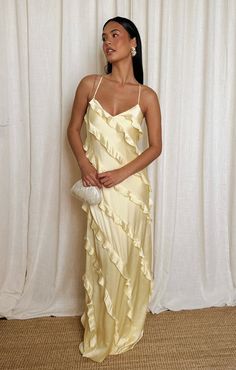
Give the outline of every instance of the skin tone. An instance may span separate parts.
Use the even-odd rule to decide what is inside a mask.
[[[89,101],[91,100],[94,93],[94,81],[98,79],[98,75],[88,75],[81,80],[77,88],[73,105],[71,117],[68,127],[67,132],[68,139],[81,171],[81,175],[84,186],[89,186],[94,185],[102,188],[103,186],[108,188],[118,184],[133,174],[140,171],[148,165],[161,154],[162,148],[161,115],[159,101],[156,92],[146,85],[142,85],[139,105],[144,115],[147,126],[149,147],[134,159],[125,165],[117,169],[99,173],[90,162],[86,156],[82,141],[80,137],[80,132]],[[99,101],[107,112],[114,116],[131,108],[137,101],[138,81],[135,79],[133,71],[132,58],[130,51],[132,46],[136,47],[136,41],[135,36],[132,40],[124,27],[117,22],[111,21],[105,27],[102,32],[103,50],[107,60],[112,64],[112,73],[104,76],[98,91]],[[111,47],[115,52],[107,51]]]

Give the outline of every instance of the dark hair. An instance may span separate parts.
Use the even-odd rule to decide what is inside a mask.
[[[134,23],[130,20],[126,18],[118,16],[115,17],[108,20],[107,20],[103,27],[103,29],[104,29],[107,23],[111,21],[117,22],[123,26],[129,34],[131,38],[136,38],[137,47],[136,48],[136,54],[132,59],[134,74],[134,75],[136,79],[139,83],[143,84],[143,76],[142,55],[142,48],[140,35],[138,30]],[[106,74],[111,73],[112,69],[112,63],[107,62],[107,64],[105,67],[105,72]]]

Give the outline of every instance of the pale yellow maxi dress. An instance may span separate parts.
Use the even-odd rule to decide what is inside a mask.
[[[130,176],[119,184],[109,188],[102,187],[102,201],[97,205],[90,206],[87,202],[83,202],[82,208],[87,214],[87,228],[85,236],[86,264],[83,279],[85,291],[85,309],[81,319],[84,330],[84,337],[79,346],[80,352],[86,357],[97,362],[102,362],[107,356],[121,353],[130,350],[142,337],[147,308],[153,289],[151,217],[150,208],[152,204],[150,193],[152,189],[145,169]],[[87,137],[83,146],[87,157],[99,173],[110,170],[116,169],[133,160],[141,153],[136,144],[143,134],[141,126],[143,115],[139,104],[141,85],[139,85],[138,100],[137,104],[126,111],[113,116],[107,112],[95,98],[99,86],[104,76],[101,76],[93,97],[89,103],[84,119],[86,126]]]

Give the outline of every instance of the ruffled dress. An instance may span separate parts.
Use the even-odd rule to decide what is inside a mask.
[[[84,330],[84,336],[79,348],[83,356],[100,363],[109,355],[113,355],[128,351],[142,338],[145,320],[149,301],[153,292],[151,210],[151,188],[146,169],[130,176],[119,184],[109,188],[102,187],[102,201],[97,205],[90,205],[86,202],[82,202],[82,209],[87,213],[87,227],[84,239],[84,245],[86,252],[85,272],[83,276],[83,282],[85,290],[85,299],[84,310],[81,320]],[[83,146],[87,157],[99,173],[119,168],[136,158],[140,153],[137,144],[143,133],[141,126],[143,115],[139,103],[141,85],[139,85],[139,95],[137,104],[126,111],[113,116],[107,112],[95,98],[96,93],[103,77],[102,75],[93,98],[89,103],[84,119],[86,126],[86,139]]]

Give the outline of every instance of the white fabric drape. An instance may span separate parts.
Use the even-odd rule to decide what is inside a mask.
[[[71,196],[70,187],[80,176],[79,169],[68,143],[66,132],[75,91],[79,81],[86,74],[103,72],[105,61],[101,48],[102,26],[108,18],[119,15],[132,19],[139,29],[143,45],[144,82],[158,93],[162,115],[163,150],[160,157],[147,167],[152,187],[152,199],[155,287],[149,309],[154,313],[169,310],[189,309],[236,304],[236,171],[236,131],[235,127],[236,107],[236,2],[232,0],[134,0],[113,1],[43,0],[16,1],[0,0],[0,73],[1,78],[0,91],[0,199],[1,235],[0,254],[0,316],[21,319],[51,315],[61,316],[82,314],[84,294],[81,278],[84,271],[85,252],[83,248],[86,220],[79,201]]]

